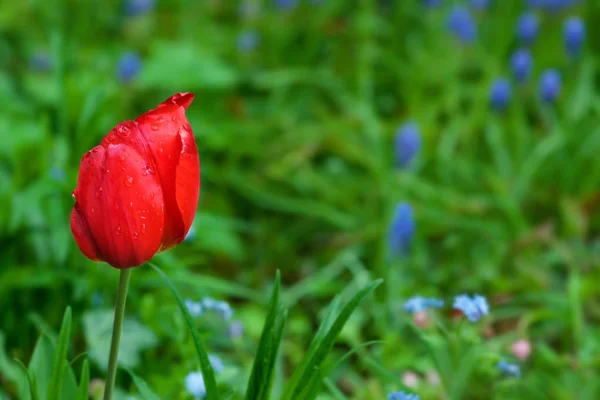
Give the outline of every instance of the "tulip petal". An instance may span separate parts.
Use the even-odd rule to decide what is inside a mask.
[[[77,202],[71,212],[70,223],[71,229],[76,242],[82,253],[88,258],[94,261],[104,261],[96,245],[93,237],[86,220],[83,216],[80,206]]]
[[[181,93],[171,97],[154,109],[142,115],[135,120],[146,140],[159,176],[164,195],[165,209],[165,226],[160,251],[166,250],[182,241],[191,226],[197,205],[199,189],[199,163],[197,150],[189,124],[185,116],[185,108],[193,101],[193,93]],[[192,187],[182,189],[186,184]]]
[[[101,145],[86,154],[82,160],[77,187],[75,194],[81,218],[85,220],[93,233],[94,243],[105,261],[117,268],[125,268],[141,265],[152,257],[160,246],[164,228],[164,201],[159,178],[146,147],[144,139],[133,122],[129,121],[116,126],[106,137]],[[84,254],[85,243],[78,243]]]

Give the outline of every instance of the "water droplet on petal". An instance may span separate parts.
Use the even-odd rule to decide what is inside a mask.
[[[164,117],[163,116],[159,116],[157,120],[158,123],[162,123],[164,121]]]
[[[114,209],[117,210],[119,210],[119,205],[115,203],[114,205]]]
[[[129,208],[132,209],[133,209],[133,202],[130,202],[129,204]]]
[[[141,229],[142,233],[145,233],[146,229],[146,224],[141,224]]]
[[[113,143],[117,141],[117,139],[116,135],[115,135],[111,133],[108,137],[108,141],[111,143]]]
[[[120,156],[121,161],[125,161],[125,156],[123,155]]]
[[[177,120],[177,116],[175,115],[174,114],[171,118],[172,121],[176,121]]]
[[[76,190],[73,190],[72,192],[72,196],[75,200],[76,198]]]
[[[134,179],[132,176],[126,176],[125,181],[125,186],[130,187],[133,185]]]
[[[158,125],[154,124],[152,126],[151,124],[151,129],[154,131],[158,131],[159,127]]]
[[[115,231],[116,236],[117,235],[120,235],[121,233],[121,226],[118,226]]]
[[[95,209],[93,208],[91,208],[91,212],[94,213],[95,213]]]
[[[138,232],[134,232],[133,234],[133,238],[136,239],[138,239],[139,235],[139,234]]]
[[[131,132],[131,130],[129,126],[125,125],[121,125],[119,128],[118,132],[123,136],[128,136]]]

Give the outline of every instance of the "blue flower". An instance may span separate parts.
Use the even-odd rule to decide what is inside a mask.
[[[477,28],[474,20],[468,9],[464,6],[458,5],[452,8],[449,14],[447,22],[448,29],[461,41],[465,43],[473,42],[476,38],[477,34]]]
[[[490,4],[490,0],[471,0],[471,6],[475,9],[479,10],[483,10],[488,8]]]
[[[409,164],[421,147],[421,140],[418,125],[414,122],[407,122],[398,129],[396,134],[395,141],[396,162],[399,167],[405,167]]]
[[[283,10],[288,10],[296,7],[298,2],[298,0],[274,0],[275,6],[277,8]]]
[[[538,34],[538,20],[535,14],[529,12],[524,14],[518,19],[516,32],[517,36],[520,40],[526,44],[532,43],[536,38]]]
[[[257,47],[260,42],[260,37],[256,32],[252,31],[245,31],[238,36],[237,42],[237,46],[239,51],[245,53],[252,51]]]
[[[219,373],[223,371],[225,367],[223,362],[220,357],[216,355],[210,354],[209,356],[209,360],[211,365],[216,373]]]
[[[230,325],[228,330],[229,336],[233,339],[237,339],[241,337],[243,335],[244,329],[242,322],[238,321],[232,321]]]
[[[560,74],[557,70],[553,69],[546,69],[542,74],[540,78],[539,87],[539,92],[540,96],[544,101],[549,102],[554,102],[557,98],[560,93],[562,84]]]
[[[423,5],[427,6],[428,7],[436,7],[440,5],[441,4],[441,0],[422,0]]]
[[[204,311],[211,311],[215,312],[220,315],[224,319],[229,320],[232,318],[233,312],[232,308],[227,302],[223,301],[216,300],[210,297],[206,297],[202,299],[201,304]]]
[[[579,0],[529,0],[529,5],[534,7],[538,7],[546,11],[553,12],[557,12],[574,5],[581,1]]]
[[[484,316],[489,314],[489,306],[485,297],[476,294],[472,298],[464,294],[455,297],[453,305],[453,308],[460,311],[465,315],[468,320],[472,322],[476,322]]]
[[[133,16],[145,14],[151,12],[154,8],[155,0],[127,0],[125,4],[125,11],[127,15]]]
[[[400,392],[395,392],[388,394],[388,400],[419,400],[420,398],[417,394],[406,393],[402,391],[398,391]]]
[[[409,313],[413,313],[431,308],[442,308],[444,305],[444,301],[439,299],[431,298],[425,298],[420,296],[416,296],[411,298],[404,302],[403,307],[405,311]]]
[[[31,70],[38,72],[49,72],[52,68],[52,63],[49,55],[45,52],[38,51],[31,56],[29,63]]]
[[[572,57],[574,57],[578,55],[581,49],[585,36],[585,27],[584,23],[580,18],[576,17],[571,17],[565,22],[564,27],[564,34],[565,46],[568,54]]]
[[[190,372],[185,379],[185,385],[188,392],[197,399],[200,399],[206,396],[206,389],[204,380],[201,372]]]
[[[504,360],[502,360],[497,364],[497,368],[503,373],[508,376],[515,377],[520,377],[521,373],[520,366],[516,364],[510,363]]]
[[[512,54],[511,61],[511,66],[515,79],[519,82],[523,82],[527,80],[531,73],[533,61],[530,51],[526,49],[519,49]]]
[[[492,85],[490,93],[490,102],[493,109],[500,111],[504,110],[507,106],[510,100],[511,96],[511,86],[509,81],[505,78],[497,78]]]
[[[391,255],[401,255],[407,252],[413,238],[415,231],[415,225],[412,207],[407,203],[399,203],[396,207],[394,216],[391,225],[389,233],[389,244]]]
[[[187,298],[184,302],[189,312],[192,317],[199,317],[203,312],[203,308],[202,304],[188,299]]]
[[[122,83],[127,83],[134,79],[138,73],[142,66],[142,61],[139,55],[135,53],[131,52],[127,52],[120,57],[117,64],[117,73],[119,78]]]

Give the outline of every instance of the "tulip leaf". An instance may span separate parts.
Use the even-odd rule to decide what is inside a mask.
[[[82,368],[80,380],[77,397],[77,400],[88,400],[89,396],[89,384],[90,378],[89,363],[87,359],[85,359],[82,365]]]
[[[67,356],[68,346],[70,338],[72,321],[71,308],[68,306],[64,314],[63,320],[58,338],[57,346],[55,352],[51,378],[47,396],[47,400],[58,400],[59,398],[63,382],[63,378],[67,363]]]
[[[19,359],[15,360],[17,364],[22,370],[26,377],[28,385],[29,390],[28,394],[29,394],[31,400],[39,400],[39,396],[37,390],[37,386],[35,382],[35,375],[32,373],[28,372],[26,367],[25,366]]]
[[[319,387],[322,380],[322,369],[325,359],[331,350],[337,337],[350,317],[361,301],[377,287],[383,281],[379,279],[367,285],[353,296],[344,306],[339,313],[337,312],[340,307],[340,298],[336,297],[332,302],[324,319],[318,329],[306,355],[300,366],[293,374],[287,386],[284,394],[281,398],[288,400],[313,399],[317,396],[315,390]]]
[[[251,375],[249,380],[245,400],[268,400],[270,395],[275,364],[282,336],[284,326],[287,316],[287,312],[279,309],[279,298],[281,282],[278,270],[269,305],[269,312],[265,321]]]
[[[127,368],[124,368],[128,373],[131,377],[134,383],[138,389],[141,395],[144,400],[161,400],[158,396],[143,379],[138,376],[131,370]]]
[[[158,267],[152,264],[149,264],[166,282],[174,296],[183,315],[187,325],[191,333],[200,363],[202,375],[205,383],[207,400],[219,400],[220,398],[214,371],[209,359],[204,343],[182,298],[173,284],[162,270]]]

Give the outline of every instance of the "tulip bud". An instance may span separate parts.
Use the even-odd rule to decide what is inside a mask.
[[[182,241],[192,225],[196,210],[200,187],[200,168],[198,154],[192,130],[184,112],[195,97],[190,93],[179,93],[171,97],[154,109],[140,116],[134,121],[126,121],[119,124],[108,133],[102,142],[84,155],[81,162],[77,186],[72,195],[76,200],[71,216],[71,229],[76,242],[84,255],[93,260],[106,262],[116,268],[122,269],[141,265],[151,259],[155,253],[169,249]]]

